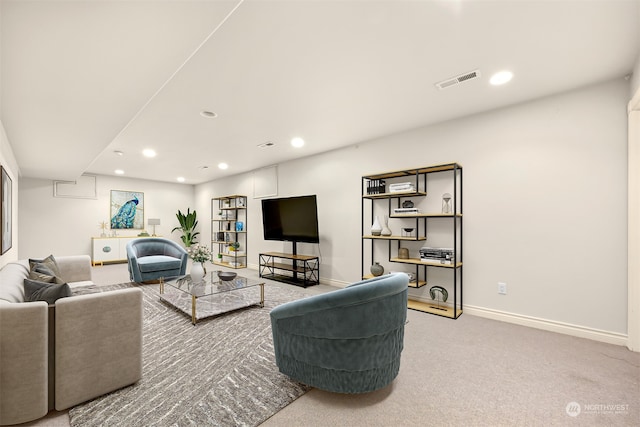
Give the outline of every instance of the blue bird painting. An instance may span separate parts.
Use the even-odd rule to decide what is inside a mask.
[[[136,214],[137,206],[139,203],[138,197],[134,196],[120,207],[118,211],[111,219],[111,229],[129,229],[134,228],[134,221]]]

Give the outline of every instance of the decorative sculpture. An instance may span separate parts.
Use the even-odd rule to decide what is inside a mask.
[[[446,302],[448,298],[448,291],[444,288],[440,286],[432,286],[429,291],[431,299],[437,301],[437,305],[430,306],[435,309],[445,311],[446,307],[440,305],[440,302]]]

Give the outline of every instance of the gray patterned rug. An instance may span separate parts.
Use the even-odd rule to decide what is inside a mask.
[[[309,387],[292,381],[279,372],[275,364],[269,312],[278,305],[305,296],[298,290],[271,286],[267,283],[265,287],[265,308],[253,307],[202,320],[193,327],[189,317],[159,301],[158,285],[139,285],[144,294],[143,347],[143,377],[138,383],[74,407],[69,412],[71,427],[113,426],[256,426],[308,391]],[[138,285],[126,283],[117,285],[99,287],[99,291],[125,288]]]

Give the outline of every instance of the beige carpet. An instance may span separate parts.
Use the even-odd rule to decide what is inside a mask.
[[[383,390],[360,396],[339,395],[313,389],[263,423],[262,427],[283,426],[491,426],[640,426],[640,355],[621,347],[476,317],[464,314],[456,321],[409,310],[400,373],[394,382]]]
[[[400,375],[389,387],[366,395],[340,395],[313,389],[264,422],[261,426],[449,426],[640,426],[640,354],[631,352],[626,348],[485,319],[464,314],[456,321],[409,310]],[[94,267],[94,282],[106,284],[128,281],[125,264]],[[31,425],[65,427],[69,425],[64,413],[58,413]],[[314,293],[332,290],[329,286],[320,285],[300,291]],[[257,276],[257,272],[244,269],[241,274]],[[290,286],[273,282],[274,286]]]
[[[301,298],[297,289],[265,285],[265,307],[252,307],[201,320],[194,327],[190,317],[159,300],[157,285],[126,284],[94,287],[100,290],[124,289],[133,286],[143,291],[143,356],[142,379],[135,384],[73,407],[69,412],[71,427],[170,426],[256,426],[306,392],[310,388],[289,379],[278,371],[275,361],[269,312],[278,305]],[[260,301],[260,287],[234,292],[241,303]],[[225,294],[217,297],[232,298],[232,293]]]

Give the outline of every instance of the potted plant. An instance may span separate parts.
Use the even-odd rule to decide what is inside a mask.
[[[198,223],[196,216],[196,211],[190,212],[189,207],[186,215],[179,210],[176,216],[180,225],[180,226],[174,228],[172,232],[179,230],[183,232],[181,239],[186,248],[198,242],[196,236],[200,233],[195,231],[195,229]]]

